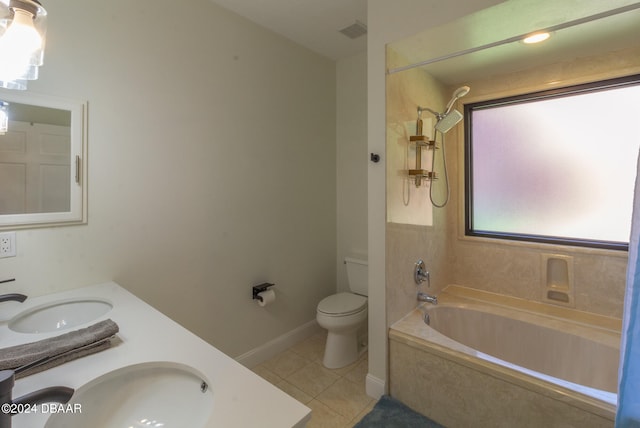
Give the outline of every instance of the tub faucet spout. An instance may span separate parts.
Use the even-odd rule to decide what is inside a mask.
[[[418,292],[417,296],[417,300],[421,302],[426,302],[431,303],[435,305],[437,305],[437,296],[430,295],[422,292]]]

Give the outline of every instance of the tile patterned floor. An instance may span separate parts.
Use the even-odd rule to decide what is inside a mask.
[[[368,369],[368,361],[366,353],[354,363],[344,368],[331,370],[322,366],[322,359],[327,332],[321,332],[297,344],[278,355],[254,368],[253,371],[312,409],[312,417],[307,428],[351,428],[375,406],[375,400],[365,393],[365,379]]]

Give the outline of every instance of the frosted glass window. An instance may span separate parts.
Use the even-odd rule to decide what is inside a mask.
[[[627,249],[630,230],[637,160],[640,144],[640,75],[633,80],[600,82],[608,88],[595,88],[591,85],[569,88],[565,90],[467,105],[467,234],[622,249]]]

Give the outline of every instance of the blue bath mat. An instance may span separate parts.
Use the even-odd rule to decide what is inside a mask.
[[[369,413],[363,417],[361,421],[354,425],[354,428],[444,428],[443,426],[414,411],[399,401],[387,395],[381,397],[379,401]]]

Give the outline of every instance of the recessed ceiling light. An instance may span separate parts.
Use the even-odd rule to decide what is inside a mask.
[[[527,44],[533,44],[541,42],[546,40],[550,37],[550,33],[545,32],[541,32],[539,33],[535,33],[528,36],[523,39],[523,42]]]

